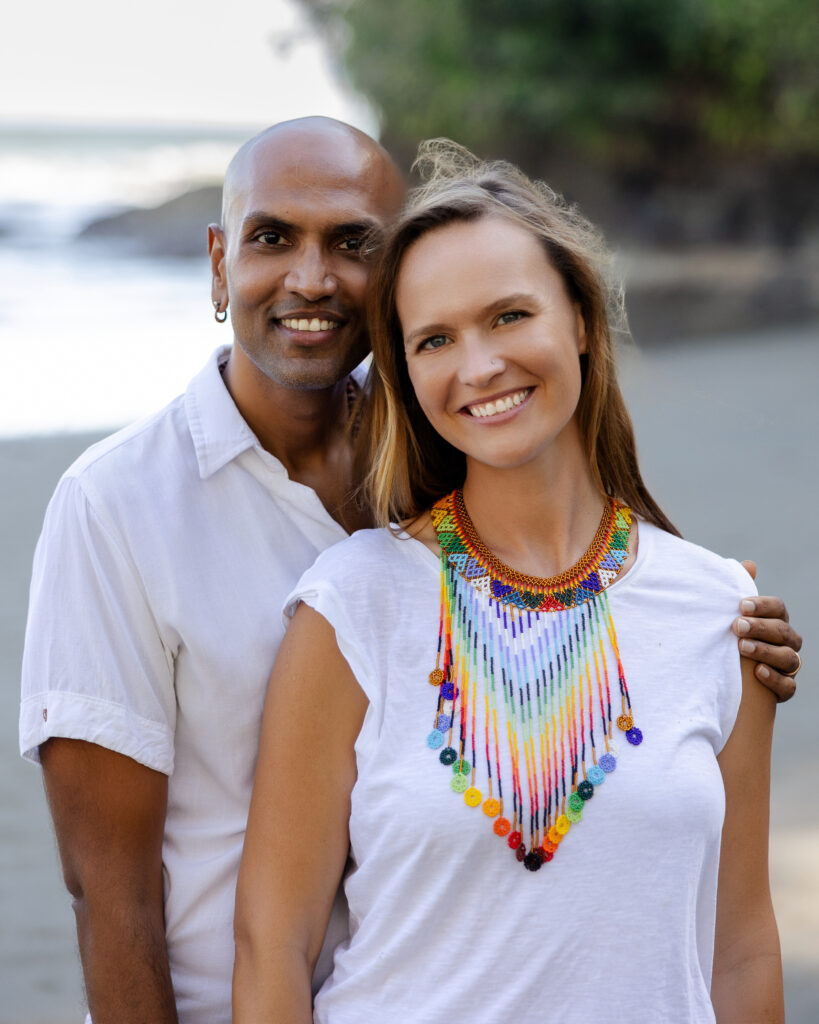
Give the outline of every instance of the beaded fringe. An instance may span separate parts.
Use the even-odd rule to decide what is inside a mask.
[[[498,586],[474,586],[474,579],[486,579],[485,561],[472,568],[460,557],[462,544],[453,544],[451,535],[442,545],[441,610],[436,665],[428,680],[438,690],[434,720],[426,741],[451,773],[449,785],[471,808],[480,807],[525,867],[533,872],[552,859],[572,826],[581,822],[586,804],[617,766],[613,721],[635,747],[642,741],[642,732],[635,726],[608,598],[602,586],[595,592],[579,583],[585,600],[551,612],[520,606],[519,591],[504,583],[504,598],[497,596]],[[434,508],[436,527],[447,525],[453,509],[451,495]],[[612,696],[620,712],[614,719]],[[626,545],[630,519],[626,508]],[[469,560],[476,553],[465,543]]]

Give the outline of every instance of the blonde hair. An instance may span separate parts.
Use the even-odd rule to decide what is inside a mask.
[[[506,161],[482,162],[469,151],[446,138],[422,142],[414,165],[423,182],[410,193],[404,210],[373,253],[375,259],[370,299],[370,334],[374,359],[358,437],[357,460],[366,498],[380,524],[414,518],[449,491],[464,484],[466,457],[433,430],[416,400],[406,366],[402,332],[395,305],[395,285],[407,249],[425,233],[451,223],[474,221],[489,215],[501,215],[531,232],[542,244],[550,264],[562,275],[571,301],[577,304],[585,324],[588,353],[581,357],[583,379],[577,414],[585,451],[594,478],[601,491],[627,503],[636,514],[670,532],[678,533],[645,488],[639,469],[632,425],[616,378],[614,333],[628,334],[621,289],[610,282],[608,255],[600,233],[573,207],[544,183],[532,181]]]

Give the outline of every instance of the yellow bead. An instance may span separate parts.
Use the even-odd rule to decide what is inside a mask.
[[[555,826],[556,830],[562,835],[565,835],[569,831],[571,824],[568,818],[564,813],[557,818]]]
[[[464,799],[468,806],[475,807],[481,803],[482,795],[480,791],[475,787],[469,787],[464,794]]]
[[[444,673],[441,669],[437,668],[430,672],[429,677],[429,683],[433,686],[439,686],[444,680]]]

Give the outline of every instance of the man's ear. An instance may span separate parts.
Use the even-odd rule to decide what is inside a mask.
[[[208,229],[208,248],[212,272],[211,296],[214,303],[219,309],[227,309],[228,297],[227,281],[225,273],[225,236],[224,231],[218,224],[209,224]]]

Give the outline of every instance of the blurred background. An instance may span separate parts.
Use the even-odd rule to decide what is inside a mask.
[[[19,670],[31,558],[46,503],[61,472],[92,439],[155,409],[180,391],[229,332],[212,321],[205,227],[219,215],[219,181],[237,145],[268,123],[313,112],[342,118],[381,138],[407,169],[419,138],[447,134],[485,156],[510,158],[566,194],[606,231],[626,286],[634,343],[623,347],[622,368],[647,482],[686,537],[733,557],[757,559],[761,592],[782,594],[807,645],[798,698],[778,710],[772,803],[772,881],[784,949],[789,1024],[819,1021],[819,758],[813,726],[819,715],[819,680],[810,656],[819,633],[808,587],[818,579],[814,521],[819,475],[819,287],[819,81],[816,59],[819,7],[794,0],[422,0],[400,5],[367,0],[235,0],[230,9],[211,0],[171,4],[145,0],[131,14],[94,0],[78,0],[71,6],[18,5],[0,37],[0,453],[2,582],[0,596],[0,1024],[68,1024],[82,1020],[82,994],[69,899],[62,886],[38,771],[16,758]]]

